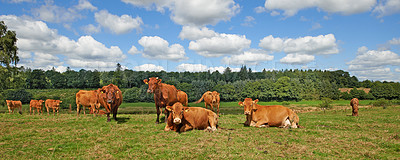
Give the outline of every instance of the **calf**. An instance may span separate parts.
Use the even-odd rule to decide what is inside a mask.
[[[60,102],[61,103],[63,102],[59,100],[57,100],[47,99],[45,102],[45,106],[47,110],[49,116],[49,109],[51,108],[53,111],[53,115],[55,115],[56,110],[57,112],[57,116],[59,113]]]
[[[247,119],[245,123],[244,124],[245,126],[266,127],[281,127],[286,128],[290,126],[292,128],[298,128],[299,118],[296,113],[295,113],[290,109],[286,107],[279,105],[265,106],[259,105],[257,104],[258,100],[258,99],[254,100],[254,101],[250,98],[246,98],[243,103],[241,101],[237,104],[244,107],[244,115],[245,113]]]
[[[359,100],[357,98],[353,98],[350,103],[350,104],[352,107],[352,116],[358,116],[358,110]]]
[[[167,106],[166,109],[172,113],[168,119],[173,121],[174,126],[174,130],[176,130],[180,132],[183,132],[194,129],[212,131],[210,132],[218,130],[217,129],[218,117],[219,116],[210,110],[204,108],[198,107],[184,107],[179,101],[172,106]],[[165,130],[168,131],[169,129],[168,125],[167,123]]]
[[[33,114],[35,114],[35,110],[36,108],[39,115],[44,112],[42,111],[43,103],[45,101],[41,100],[31,100],[30,103],[30,114],[32,114],[32,107],[33,109]]]
[[[91,91],[81,90],[76,93],[77,114],[79,117],[80,109],[80,105],[82,105],[84,114],[86,115],[85,111],[87,106],[91,111],[89,112],[97,113],[96,110],[100,108],[100,105],[98,95],[100,92],[99,90],[93,90]]]
[[[14,109],[17,108],[19,109],[19,113],[22,114],[22,102],[20,101],[6,100],[7,105],[9,112],[10,115],[12,111],[12,113],[14,113]]]
[[[207,110],[207,106],[210,106],[211,110],[214,111],[214,107],[218,108],[217,109],[217,114],[219,115],[220,98],[219,93],[215,91],[211,92],[212,91],[209,91],[205,92],[199,100],[194,103],[200,103],[204,98],[205,107]]]

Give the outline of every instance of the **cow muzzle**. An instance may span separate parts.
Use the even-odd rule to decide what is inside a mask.
[[[180,124],[181,123],[181,119],[180,118],[176,118],[172,121],[176,124]]]
[[[152,90],[148,89],[147,92],[148,93],[152,93]]]
[[[246,115],[250,115],[251,114],[250,111],[245,111],[244,114]]]

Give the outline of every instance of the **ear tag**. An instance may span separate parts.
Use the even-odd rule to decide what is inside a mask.
[[[243,106],[243,104],[240,104],[240,106]]]
[[[118,93],[119,93],[119,91],[115,92]]]
[[[100,92],[103,93],[103,91]]]
[[[184,111],[187,112],[190,110],[188,109],[186,110]]]
[[[145,82],[145,84],[148,84],[148,82]]]

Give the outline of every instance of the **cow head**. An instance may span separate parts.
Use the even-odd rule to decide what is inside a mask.
[[[38,100],[39,104],[42,104],[44,101],[45,100]]]
[[[115,102],[116,100],[121,98],[119,93],[120,91],[118,87],[112,84],[108,84],[110,85],[104,86],[100,89],[100,92],[99,97],[103,99],[106,103],[111,104]]]
[[[143,82],[149,86],[147,92],[149,93],[153,93],[157,86],[161,83],[162,79],[160,79],[157,77],[152,77],[148,79],[144,79]]]
[[[10,100],[6,100],[7,106],[8,106],[12,105],[12,101]]]
[[[220,94],[218,92],[214,91],[211,93],[212,97],[212,102],[213,104],[218,102],[218,98]]]
[[[243,107],[244,107],[244,114],[246,115],[250,115],[252,111],[258,110],[257,109],[255,104],[260,100],[257,99],[253,101],[251,98],[246,98],[243,103],[241,100],[238,104]]]
[[[172,113],[173,123],[178,124],[182,123],[183,115],[183,113],[188,111],[189,109],[188,107],[184,107],[180,102],[175,103],[173,106],[166,106],[166,109]]]
[[[60,100],[55,100],[56,104],[56,107],[59,108],[61,102],[62,104],[62,101]]]

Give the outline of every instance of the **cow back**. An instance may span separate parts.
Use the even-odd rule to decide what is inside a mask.
[[[203,130],[201,129],[206,129],[209,124],[208,118],[209,114],[216,114],[211,111],[201,107],[189,107],[189,110],[185,111],[184,112],[184,121],[185,121],[191,125],[192,125],[194,129],[198,129]]]
[[[290,116],[291,115],[292,115],[291,111],[289,108],[279,105],[265,106],[257,105],[256,103],[257,109],[254,113],[253,113],[255,117],[253,119],[255,118],[258,121],[268,119],[268,125],[270,126],[274,126],[278,127],[282,125],[283,120]]]

